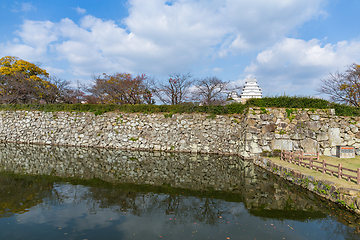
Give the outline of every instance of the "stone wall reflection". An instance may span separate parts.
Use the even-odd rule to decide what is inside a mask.
[[[265,170],[255,167],[252,162],[244,161],[236,156],[179,154],[159,152],[141,152],[103,149],[66,147],[2,143],[0,147],[0,170],[17,173],[24,173],[36,175],[55,175],[61,177],[72,177],[89,179],[96,178],[106,181],[118,183],[125,183],[148,184],[158,186],[166,184],[176,188],[183,188],[201,191],[211,189],[229,192],[240,197],[247,209],[253,211],[253,214],[266,217],[267,211],[278,210],[298,210],[304,212],[323,212],[325,204],[312,194],[299,194],[299,190],[288,182],[280,180],[273,175],[269,175]],[[122,204],[117,200],[123,197],[111,198],[117,194],[110,189],[95,189],[92,194],[92,198],[99,198],[106,202],[105,205],[109,205],[112,198],[113,204]],[[152,201],[152,204],[164,202],[171,207],[178,200],[169,195],[167,199]],[[203,203],[204,207],[208,208],[210,204]],[[173,208],[169,207],[168,212],[174,212]],[[132,206],[133,212],[138,207]],[[286,218],[285,215],[278,218]]]

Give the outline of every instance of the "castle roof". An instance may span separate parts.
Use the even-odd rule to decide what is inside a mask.
[[[261,98],[262,96],[262,91],[258,84],[256,79],[247,79],[243,88],[242,87],[242,92],[240,96],[242,98]]]

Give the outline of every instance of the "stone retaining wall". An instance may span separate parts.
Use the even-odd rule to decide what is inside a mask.
[[[187,152],[236,154],[240,151],[240,140],[241,126],[235,116],[217,116],[213,118],[208,118],[208,114],[178,114],[167,117],[162,114],[111,113],[96,116],[92,113],[47,112],[31,111],[0,111],[0,141],[7,142],[76,146],[117,148],[122,149],[155,150]]]
[[[245,114],[242,120],[243,142],[244,147],[241,155],[245,157],[252,157],[259,154],[264,151],[270,152],[277,149],[292,151],[302,150],[306,153],[314,153],[319,151],[321,155],[336,155],[336,145],[343,145],[354,146],[357,155],[360,155],[360,134],[359,130],[360,124],[360,117],[350,117],[336,116],[334,109],[317,110],[309,109],[292,109],[270,108],[250,108],[247,114]]]
[[[8,142],[76,146],[117,148],[122,149],[153,150],[204,153],[238,154],[244,157],[253,157],[265,151],[271,152],[276,149],[291,150],[302,150],[306,152],[318,152],[325,155],[335,155],[336,145],[351,145],[356,149],[356,154],[360,155],[360,117],[336,117],[334,109],[322,110],[300,109],[250,108],[242,115],[219,115],[213,118],[206,114],[193,113],[189,114],[166,114],[158,113],[154,114],[134,113],[105,113],[96,117],[93,113],[48,112],[30,111],[0,111],[0,141]]]

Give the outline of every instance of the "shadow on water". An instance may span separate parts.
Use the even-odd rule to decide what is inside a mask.
[[[238,219],[246,217],[255,217],[265,221],[277,221],[284,224],[291,222],[318,222],[320,226],[323,220],[333,219],[331,224],[323,224],[322,228],[341,236],[345,239],[357,239],[360,220],[357,216],[343,209],[339,206],[277,177],[254,165],[235,156],[177,154],[171,153],[123,151],[118,150],[13,144],[1,144],[0,151],[0,218],[9,218],[15,215],[25,214],[35,207],[47,209],[51,206],[60,206],[70,200],[72,204],[84,205],[91,215],[109,209],[114,213],[150,218],[155,213],[162,213],[170,219],[166,224],[175,225],[188,225],[194,223],[216,226],[224,225],[224,216]]]

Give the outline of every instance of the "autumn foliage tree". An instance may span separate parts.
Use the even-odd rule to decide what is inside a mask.
[[[193,83],[193,81],[190,74],[173,74],[175,75],[170,75],[167,82],[165,83],[159,83],[157,87],[154,89],[154,93],[157,98],[162,102],[165,104],[169,104],[174,105],[181,104],[187,101],[188,99],[189,89]]]
[[[117,104],[121,105],[124,104],[153,104],[152,92],[148,85],[147,77],[144,74],[134,77],[130,74],[126,73],[116,73],[118,74],[109,75],[103,74],[103,76],[94,77],[94,84],[86,89],[101,103],[104,104],[104,103]]]
[[[50,76],[45,70],[32,63],[11,56],[7,56],[0,59],[0,100],[4,103],[28,103],[41,100],[42,99],[48,102],[54,101],[53,93],[57,91],[57,87],[46,79]]]
[[[333,101],[352,105],[360,108],[360,65],[353,64],[343,73],[338,72],[329,75],[331,76],[322,80],[322,86],[316,90],[320,93],[328,94]]]

